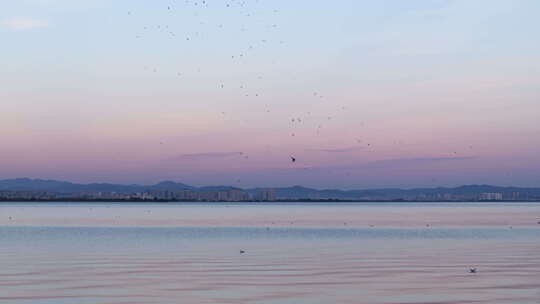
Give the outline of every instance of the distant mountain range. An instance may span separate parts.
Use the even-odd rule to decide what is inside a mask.
[[[417,199],[423,197],[427,199],[465,199],[487,193],[501,193],[505,199],[540,199],[540,188],[508,187],[485,185],[466,185],[452,188],[445,187],[405,189],[393,188],[353,190],[326,189],[322,190],[298,186],[275,188],[271,188],[277,199],[286,200],[319,199],[323,200],[328,199],[342,200],[369,199],[381,200],[388,199]],[[171,191],[190,190],[196,192],[205,192],[239,190],[254,195],[270,188],[255,188],[245,189],[228,186],[217,186],[197,187],[170,181],[165,181],[152,185],[141,185],[133,184],[127,185],[102,183],[80,184],[63,181],[19,178],[17,179],[0,180],[0,191],[45,191],[53,193],[67,194],[74,193],[105,192],[126,193],[124,194],[139,193],[149,191]]]
[[[55,193],[70,193],[93,192],[106,192],[129,193],[134,193],[148,191],[177,191],[181,190],[204,191],[225,191],[233,189],[243,190],[242,189],[228,186],[219,186],[195,187],[180,183],[169,181],[164,181],[154,185],[143,185],[131,184],[127,185],[102,183],[82,184],[78,184],[64,181],[48,180],[21,178],[16,179],[0,180],[0,191],[47,191]]]

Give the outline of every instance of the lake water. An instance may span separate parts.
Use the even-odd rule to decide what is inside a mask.
[[[222,203],[216,204],[0,203],[0,304],[44,303],[48,304],[227,303],[295,304],[328,303],[436,303],[440,304],[475,303],[540,303],[540,203],[426,203],[236,204]],[[477,273],[468,273],[471,267],[477,268]]]

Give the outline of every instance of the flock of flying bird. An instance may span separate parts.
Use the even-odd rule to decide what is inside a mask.
[[[193,14],[197,18],[203,15],[200,13],[202,9],[225,9],[230,11],[235,9],[239,10],[238,18],[246,17],[246,24],[248,24],[261,12],[260,7],[252,10],[251,3],[259,3],[259,0],[248,1],[230,0],[226,3],[220,2],[211,4],[207,1],[198,1],[184,0],[164,6],[163,10],[172,14],[179,10],[197,9]],[[266,37],[258,37],[256,41],[245,41],[238,39],[246,44],[241,46],[237,52],[229,55],[230,60],[237,62],[250,56],[255,56],[257,47],[269,46],[272,40]],[[297,133],[299,126],[307,126],[305,123],[309,117],[313,117],[311,111],[307,111],[300,117],[297,115],[289,120],[290,136],[297,138]],[[227,87],[239,88],[242,97],[248,97],[259,98],[261,92],[248,91],[248,85],[245,83],[226,85],[221,81],[216,85],[218,89],[224,89]],[[146,34],[150,34],[152,29],[156,29],[168,35],[172,38],[177,38],[177,35],[169,25],[158,25],[153,27],[147,26],[142,27]],[[202,19],[197,19],[189,30],[194,30],[200,25],[213,26],[220,30],[228,27],[226,23],[222,22],[212,23]],[[190,35],[185,36],[184,43],[190,43],[196,45],[198,37],[204,37],[205,34],[199,29]],[[358,138],[352,140],[357,148],[373,150],[373,144]],[[325,123],[330,123],[334,117],[326,115],[323,122],[316,123],[315,133],[318,136]],[[311,90],[305,93],[318,101],[324,101],[324,96],[317,90]],[[274,20],[266,20],[267,23],[265,28],[274,29],[278,27]],[[290,163],[298,163],[298,155],[290,155]],[[254,77],[258,80],[263,79],[263,73],[255,73]],[[279,11],[276,9],[268,8],[271,12],[270,16],[275,16]],[[242,25],[236,33],[241,33],[246,31],[246,27]],[[175,76],[181,77],[186,73],[178,71]],[[265,105],[265,112],[270,113],[269,105]],[[226,111],[220,110],[221,117],[225,117]],[[242,153],[244,159],[249,159],[248,154]],[[339,107],[341,111],[346,111],[346,106]],[[457,151],[454,151],[450,156],[458,156]],[[129,10],[128,15],[133,16],[136,14]],[[157,68],[153,67],[152,71],[157,74]],[[144,38],[139,33],[135,38]],[[364,128],[364,122],[360,122],[359,125]],[[285,41],[277,40],[280,45]],[[180,3],[184,3],[184,7],[180,8]],[[305,166],[304,169],[308,169],[312,166]],[[145,66],[145,70],[149,70],[149,66]],[[196,70],[200,73],[200,67]],[[472,145],[468,147],[472,150]],[[316,149],[306,149],[309,150],[318,150]],[[436,181],[433,177],[431,180]]]
[[[212,7],[208,1],[194,1],[184,0],[185,8],[180,8],[176,5],[169,4],[162,9],[172,13],[176,10],[182,9],[193,8],[202,9]],[[228,3],[212,3],[212,6],[221,6],[225,9],[248,9],[249,5],[247,1],[230,0]],[[173,37],[178,35],[173,31],[169,25],[158,25],[153,27],[148,26],[144,26],[143,29],[148,34],[150,29],[157,29]],[[241,59],[248,55],[248,52],[254,50],[254,42],[246,43],[245,52],[240,51],[236,54],[230,56],[231,60]],[[291,126],[290,136],[294,137],[298,134],[294,131],[305,119],[299,117],[290,118]],[[259,92],[247,92],[245,83],[235,86],[245,91],[241,94],[246,97],[259,97]],[[308,93],[319,100],[323,100],[324,96],[317,91]],[[248,17],[257,15],[255,11],[244,11],[241,15]],[[318,123],[316,127],[316,134],[319,135],[324,123]],[[151,68],[145,65],[144,70],[152,70],[155,74],[159,70],[155,67]],[[297,163],[297,157],[291,155],[289,160],[293,163]],[[269,39],[260,39],[258,42],[263,44],[272,41]],[[218,83],[217,87],[223,89],[227,86],[223,83]],[[277,28],[277,24],[271,22],[268,28]],[[216,23],[217,28],[224,28],[224,23]],[[356,139],[355,144],[359,145],[363,144],[361,139]],[[192,37],[188,36],[184,40],[194,42]],[[333,116],[327,116],[325,120],[328,122],[332,120]],[[136,15],[132,10],[126,13],[130,16]],[[145,37],[138,33],[135,37],[138,39]],[[185,74],[182,71],[175,74],[180,77]],[[278,13],[278,9],[272,9],[272,13]],[[262,79],[263,77],[260,73],[256,79]],[[201,35],[201,32],[195,32],[195,36]],[[221,115],[226,115],[225,111],[220,111]],[[203,21],[199,21],[198,24],[207,24]],[[306,115],[311,115],[311,111],[307,111]],[[264,109],[268,114],[271,109]],[[365,145],[371,147],[370,142]],[[340,110],[346,109],[343,105]],[[246,30],[242,26],[241,31]],[[279,41],[281,45],[285,41]],[[245,154],[243,158],[249,158]],[[252,1],[258,3],[258,0]]]

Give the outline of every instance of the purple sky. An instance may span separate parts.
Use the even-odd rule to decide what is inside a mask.
[[[302,185],[329,188],[401,187],[446,186],[475,183],[540,187],[540,51],[538,1],[338,1],[249,1],[211,2],[179,1],[170,8],[154,1],[110,1],[26,0],[0,4],[0,35],[3,41],[0,59],[0,178],[31,177],[87,182],[152,183],[167,179],[195,185],[226,184],[244,187]]]

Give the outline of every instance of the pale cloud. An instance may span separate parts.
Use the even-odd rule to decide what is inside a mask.
[[[207,152],[203,153],[198,153],[184,154],[177,157],[172,158],[178,160],[183,160],[187,159],[191,160],[196,159],[220,158],[221,158],[244,155],[243,154],[243,152]]]
[[[344,153],[358,151],[363,149],[363,147],[356,146],[356,147],[337,148],[323,149],[318,148],[304,149],[307,151],[319,152],[332,153]]]
[[[28,17],[13,17],[2,20],[1,25],[2,25],[12,30],[28,30],[47,27],[50,24],[47,21]]]
[[[457,156],[453,157],[429,157],[407,158],[401,158],[377,160],[375,161],[357,164],[353,164],[337,166],[322,166],[300,167],[294,168],[294,170],[302,169],[321,170],[325,171],[328,170],[367,170],[390,169],[395,169],[419,166],[427,166],[439,163],[452,162],[458,162],[469,161],[478,159],[478,156]]]

